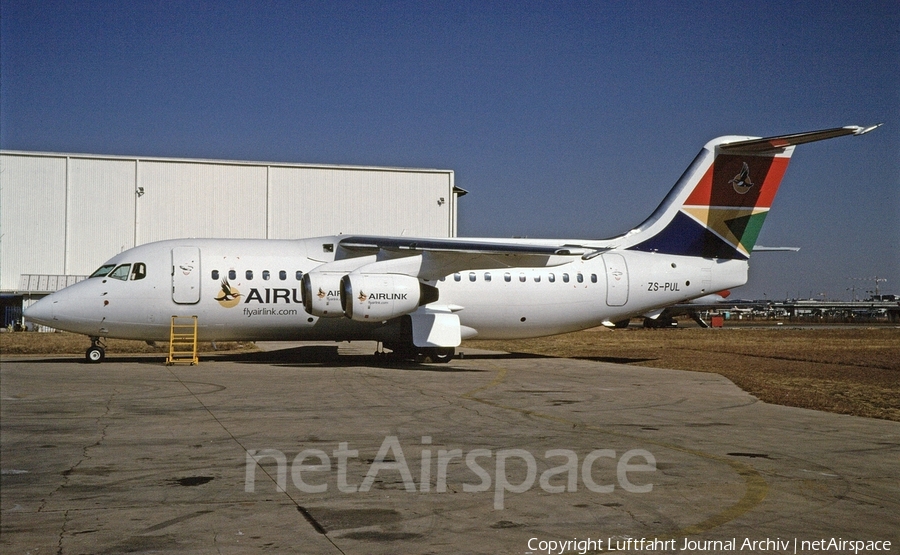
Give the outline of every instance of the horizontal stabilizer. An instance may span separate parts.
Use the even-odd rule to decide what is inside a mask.
[[[758,245],[755,245],[752,250],[752,252],[798,252],[800,249],[800,247],[770,247]]]
[[[760,153],[779,150],[789,146],[803,144],[842,136],[849,135],[862,135],[875,129],[883,124],[878,124],[870,127],[850,126],[764,138],[746,140],[723,144],[718,147],[725,152]]]

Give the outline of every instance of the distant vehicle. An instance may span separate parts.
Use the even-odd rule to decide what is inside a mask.
[[[750,255],[796,145],[847,135],[863,135],[876,127],[850,126],[767,138],[724,136],[708,142],[652,215],[628,233],[608,240],[448,239],[377,236],[333,236],[296,240],[184,239],[151,243],[129,249],[111,258],[87,279],[38,301],[24,312],[27,320],[91,337],[86,359],[95,363],[105,358],[101,338],[121,338],[169,341],[173,316],[198,316],[197,340],[206,341],[243,340],[374,340],[404,356],[448,362],[463,338],[525,338],[564,333],[644,315],[653,318],[668,306],[743,285],[747,280]]]
[[[687,315],[703,328],[710,327],[700,314],[705,312],[726,308],[730,305],[723,304],[732,293],[728,290],[722,291],[666,307],[661,311],[652,312],[643,317],[643,328],[666,328],[677,327],[677,317]],[[627,327],[629,321],[618,323],[616,327]]]

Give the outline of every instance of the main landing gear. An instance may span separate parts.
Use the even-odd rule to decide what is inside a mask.
[[[437,347],[433,348],[429,348],[419,349],[424,352],[419,355],[429,360],[433,363],[448,363],[454,358],[455,350],[453,347]]]
[[[455,355],[455,348],[451,347],[417,347],[410,344],[406,345],[387,344],[384,346],[392,351],[390,354],[380,351],[376,351],[375,356],[394,356],[401,359],[408,360],[412,360],[416,362],[447,363],[451,361]]]
[[[103,361],[105,357],[105,346],[99,337],[91,337],[91,345],[87,350],[85,354],[86,362],[89,363],[99,363]]]

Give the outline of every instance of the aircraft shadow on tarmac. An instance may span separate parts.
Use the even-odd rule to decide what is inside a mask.
[[[261,351],[225,354],[211,357],[207,361],[223,361],[247,364],[269,364],[285,367],[332,367],[337,368],[353,366],[388,368],[403,370],[439,372],[482,372],[483,370],[451,367],[445,364],[426,364],[397,358],[387,355],[377,357],[370,354],[339,354],[337,346],[305,346],[271,351]],[[201,363],[206,359],[201,356]]]
[[[389,353],[382,356],[374,356],[366,354],[339,354],[337,346],[305,346],[271,351],[259,351],[248,353],[236,353],[217,356],[212,359],[242,363],[266,363],[284,366],[329,366],[333,367],[362,366],[436,372],[482,372],[487,370],[457,368],[443,364],[426,364],[393,357]],[[523,359],[550,359],[555,357],[547,355],[519,352],[488,352],[473,353],[462,350],[454,360],[492,360],[497,361]],[[586,360],[621,363],[638,362],[651,359],[632,359],[617,357],[577,357]]]
[[[646,362],[654,361],[659,359],[654,357],[650,358],[613,357],[593,356],[586,356],[582,357],[571,357],[578,360],[583,360],[597,362],[619,364],[628,364]]]
[[[68,363],[78,363],[93,366],[95,365],[86,361],[83,356],[75,355],[62,355],[54,354],[45,358],[37,356],[33,357],[15,359],[17,364],[45,364]],[[164,363],[165,357],[163,354],[148,354],[136,355],[122,354],[120,355],[114,354],[104,359],[108,362],[119,363],[131,363],[149,365],[158,365]]]
[[[487,370],[454,367],[443,364],[427,364],[393,357],[389,355],[375,357],[367,354],[339,354],[337,346],[326,346],[315,345],[268,351],[258,351],[239,353],[200,353],[201,364],[219,361],[249,364],[270,364],[286,367],[333,367],[362,366],[417,371],[444,372],[482,372]],[[463,351],[461,358],[465,360],[490,360],[497,361],[523,359],[556,358],[552,356],[521,352],[501,353],[467,353]],[[113,354],[107,355],[106,362],[153,365],[163,364],[165,358],[163,354]],[[89,364],[82,359],[75,359],[74,355],[54,355],[48,358],[39,357],[18,359],[18,363],[31,364],[70,363],[74,361]],[[570,357],[574,359],[605,363],[626,364],[651,361],[655,358],[638,358],[593,356],[589,357]]]
[[[627,364],[645,362],[656,360],[659,358],[603,357],[605,356],[581,356],[563,357],[521,352],[513,352],[509,353],[498,353],[465,355],[465,359],[478,360],[505,360],[520,359],[543,358],[551,359],[554,358],[566,358],[574,360],[582,360],[595,362],[619,364]]]

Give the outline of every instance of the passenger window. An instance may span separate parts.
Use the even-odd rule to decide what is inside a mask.
[[[236,278],[236,271],[234,270],[229,270],[228,274],[228,278],[231,280],[235,280]]]
[[[490,272],[485,272],[484,275],[484,281],[489,282],[492,280]]]
[[[135,263],[132,270],[131,275],[131,280],[135,281],[143,279],[146,275],[146,265],[143,263]]]
[[[507,282],[511,282],[511,275],[509,272],[505,272],[504,275],[504,280]]]
[[[301,281],[303,276],[303,272],[299,270],[298,269],[295,273],[295,277],[297,281]]]
[[[591,282],[593,283],[597,283],[598,279],[596,274],[591,274]]]
[[[459,273],[454,273],[454,281],[458,282],[461,281],[461,274]]]
[[[271,276],[269,271],[268,270],[264,270],[262,273],[262,279],[265,280],[269,280]]]
[[[577,272],[576,278],[578,283],[582,283],[584,280],[583,275],[579,272],[578,274]]]
[[[569,277],[568,273],[563,273],[562,276],[563,282],[568,283],[569,281]]]
[[[251,270],[246,270],[245,275],[246,279],[248,280],[252,280],[253,278],[253,271]]]
[[[541,276],[538,274],[537,273],[534,277],[534,281],[537,283],[539,283],[541,280]]]
[[[471,282],[475,282],[476,280],[476,273],[474,272],[470,272],[469,275],[469,281]]]
[[[220,275],[218,270],[213,270],[211,273],[211,278],[214,280],[218,280]]]
[[[128,280],[129,273],[131,266],[130,264],[124,264],[117,267],[108,277],[124,281]]]
[[[99,277],[106,277],[115,266],[113,263],[108,265],[104,265],[99,268],[93,273],[90,276],[90,278]]]
[[[322,245],[323,249],[323,252],[330,253],[334,252],[334,244],[330,243],[328,243]]]
[[[281,281],[285,281],[287,278],[287,272],[283,270],[279,271],[279,278]]]
[[[519,277],[519,281],[521,282],[525,282],[526,281],[526,277],[524,273],[521,273]]]
[[[555,281],[555,275],[554,273],[550,273],[548,276],[548,280],[550,283],[554,283]]]

